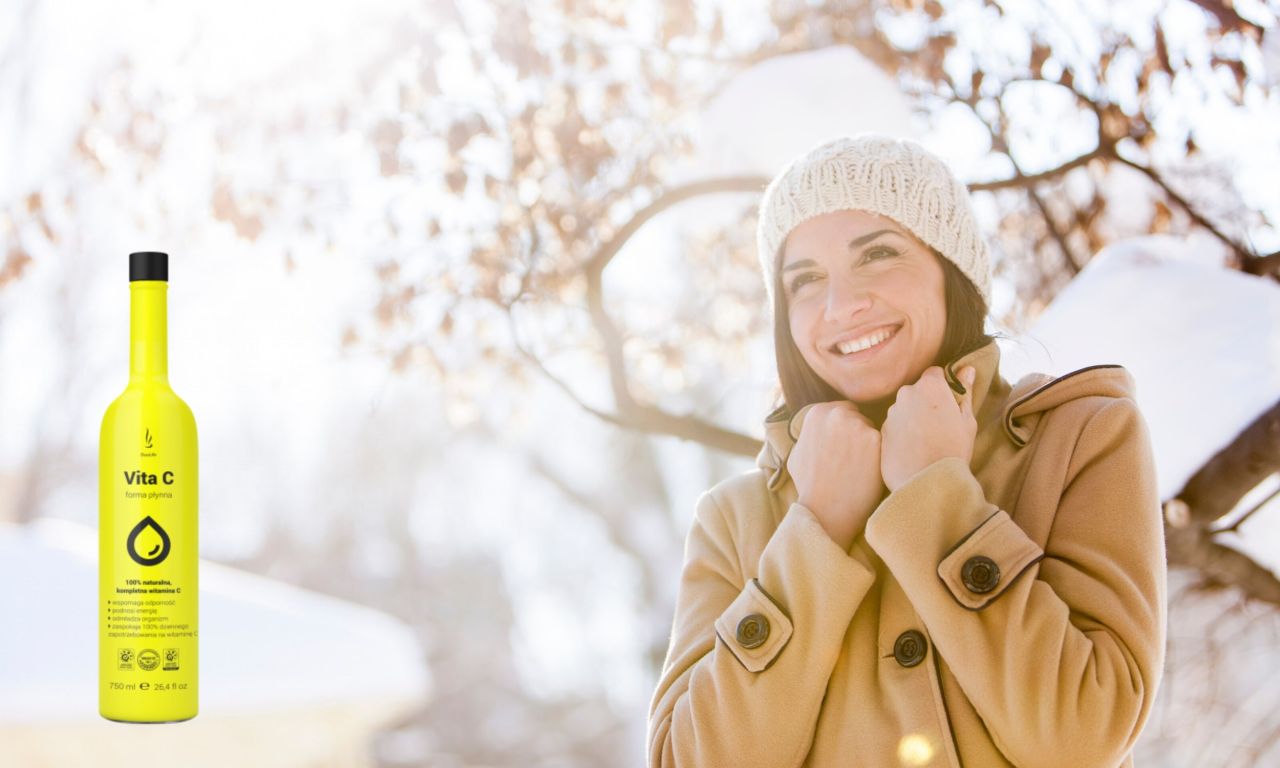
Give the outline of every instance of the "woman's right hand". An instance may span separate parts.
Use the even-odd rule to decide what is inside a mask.
[[[798,491],[797,501],[811,511],[834,541],[847,551],[864,527],[883,495],[884,488],[880,465],[881,435],[869,418],[862,414],[850,400],[816,403],[804,417],[799,439],[788,456],[787,468]]]

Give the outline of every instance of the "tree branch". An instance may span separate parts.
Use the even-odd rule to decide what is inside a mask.
[[[1188,200],[1171,188],[1165,179],[1155,169],[1129,159],[1115,152],[1114,158],[1121,163],[1141,172],[1162,189],[1169,198],[1185,211],[1190,218],[1231,249],[1239,258],[1239,266],[1243,269],[1244,265],[1254,261],[1257,257],[1250,249],[1234,241],[1200,213]]]
[[[1195,527],[1205,528],[1231,511],[1247,493],[1280,468],[1280,400],[1249,425],[1229,444],[1212,457],[1195,475],[1190,478],[1175,498],[1185,502],[1191,511],[1190,519]]]
[[[1035,183],[1025,186],[1025,192],[1039,210],[1047,228],[1059,246],[1065,264],[1072,277],[1078,274],[1081,268],[1072,253],[1065,234],[1060,230],[1043,198],[1038,192]],[[983,119],[976,109],[972,109],[975,116],[986,126],[994,147],[1006,155],[1018,176],[1025,177],[1022,169],[1011,152],[1005,132],[1007,121],[1002,101],[997,98],[996,103],[1000,117],[1000,129]]]
[[[595,252],[585,265],[588,307],[592,322],[603,343],[617,415],[613,418],[630,427],[648,433],[665,434],[698,441],[737,454],[755,456],[762,444],[754,438],[707,423],[691,415],[677,416],[636,400],[632,393],[623,347],[623,336],[606,309],[603,282],[604,271],[628,240],[646,223],[664,211],[695,197],[730,192],[759,192],[770,180],[759,176],[735,176],[695,182],[670,189],[635,214]]]
[[[1235,507],[1243,496],[1280,468],[1280,402],[1277,402],[1240,433],[1235,440],[1212,457],[1186,484],[1173,500],[1184,503],[1189,510],[1189,519],[1182,525],[1166,525],[1166,540],[1170,564],[1192,567],[1217,582],[1239,588],[1246,596],[1280,606],[1280,582],[1275,575],[1244,553],[1213,540],[1214,535],[1236,529],[1242,521],[1257,509],[1251,510],[1229,527],[1213,530],[1208,526]]]
[[[1222,528],[1212,529],[1208,533],[1215,535],[1222,533],[1238,531],[1241,525],[1261,509],[1275,499],[1280,496],[1280,487],[1277,487],[1275,490],[1244,513],[1229,525]]]
[[[1259,600],[1274,605],[1280,605],[1280,582],[1275,575],[1244,553],[1210,539],[1205,531],[1187,528],[1166,528],[1166,542],[1169,564],[1192,568],[1214,582],[1237,588],[1247,597]]]
[[[691,414],[681,415],[670,414],[653,407],[634,403],[622,413],[611,413],[593,407],[580,398],[573,388],[549,370],[538,356],[529,351],[520,340],[513,312],[508,312],[509,327],[516,350],[550,382],[587,413],[615,426],[648,434],[663,434],[693,441],[737,455],[755,457],[762,447],[762,442],[749,436],[711,424]]]
[[[1095,158],[1106,158],[1106,152],[1100,147],[1087,153],[1063,163],[1053,168],[1034,174],[1025,174],[1018,172],[1010,178],[983,182],[975,182],[967,185],[970,191],[992,191],[1000,189],[1027,187],[1034,186],[1040,183],[1053,180],[1078,167],[1085,165]]]

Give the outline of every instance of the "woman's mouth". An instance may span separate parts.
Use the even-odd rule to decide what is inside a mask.
[[[894,339],[903,325],[899,324],[876,332],[872,335],[851,342],[835,345],[829,349],[835,355],[842,360],[857,362],[872,357],[885,347]]]

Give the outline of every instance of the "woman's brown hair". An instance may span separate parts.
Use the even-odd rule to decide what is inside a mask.
[[[775,255],[774,282],[774,330],[776,359],[783,400],[774,411],[774,417],[784,418],[810,403],[847,399],[817,375],[805,361],[792,338],[785,292],[781,277],[781,263],[785,239]],[[930,365],[942,365],[989,343],[1003,334],[987,334],[983,327],[988,308],[978,289],[958,267],[934,248],[928,248],[943,271],[946,309],[946,324],[943,340],[937,357]]]

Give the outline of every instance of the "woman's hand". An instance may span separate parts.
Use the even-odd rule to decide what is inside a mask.
[[[939,366],[932,366],[925,370],[916,383],[900,387],[881,428],[882,451],[880,461],[885,486],[892,492],[905,483],[914,475],[936,461],[946,457],[959,457],[968,464],[971,460],[977,429],[975,416],[972,412],[972,387],[976,371],[969,365],[958,374],[967,391],[958,403]]]
[[[867,520],[884,494],[881,478],[881,434],[850,400],[814,404],[805,416],[799,439],[787,458],[787,468],[798,491],[798,503],[811,510],[832,539],[847,551],[865,526]]]

